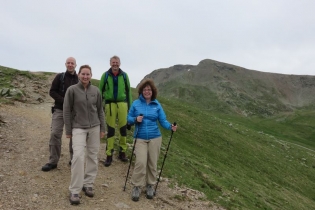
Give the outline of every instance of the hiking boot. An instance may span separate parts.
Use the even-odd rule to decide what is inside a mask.
[[[73,153],[74,152],[70,153],[70,158],[69,163],[70,167],[72,165]]]
[[[146,188],[146,198],[149,199],[153,199],[154,193],[153,185],[149,185],[149,183]]]
[[[128,158],[126,156],[125,152],[119,152],[119,154],[118,158],[123,162],[128,162]]]
[[[105,163],[104,161],[104,166],[107,167],[111,165],[112,161],[112,156],[107,156]]]
[[[94,192],[92,187],[83,187],[82,189],[85,193],[85,195],[89,197],[93,197],[94,196]]]
[[[132,200],[135,201],[139,201],[139,197],[141,192],[140,187],[135,186],[132,191]]]
[[[52,164],[48,163],[46,164],[42,167],[42,171],[45,171],[46,172],[51,170],[57,168],[57,164]]]
[[[69,202],[70,200],[71,205],[76,204],[80,204],[80,199],[79,194],[74,194],[70,193]]]

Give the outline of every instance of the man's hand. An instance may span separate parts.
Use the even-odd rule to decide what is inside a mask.
[[[66,138],[72,138],[72,135],[66,135]]]
[[[105,134],[105,132],[100,132],[100,138],[104,138]]]

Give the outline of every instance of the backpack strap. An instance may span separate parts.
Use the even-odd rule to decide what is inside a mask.
[[[106,72],[105,73],[104,86],[103,85],[102,92],[102,97],[104,92],[105,92],[105,87],[107,83],[108,85],[108,80],[107,82],[108,78],[108,73],[109,75],[108,71]]]
[[[60,81],[62,85],[62,93],[64,93],[64,82],[65,72],[62,72],[59,78]]]
[[[126,74],[127,73],[123,72],[123,76],[125,85],[126,96],[127,104],[127,109],[129,110],[130,105],[129,102],[129,88],[127,83]]]
[[[123,76],[124,80],[126,93],[130,94],[129,93],[129,88],[127,84],[126,74],[127,73],[123,72]]]

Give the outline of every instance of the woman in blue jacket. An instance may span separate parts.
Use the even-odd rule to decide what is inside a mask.
[[[135,151],[136,160],[134,170],[131,178],[131,182],[134,186],[132,193],[132,200],[138,202],[141,191],[141,187],[146,184],[146,197],[149,199],[153,199],[154,191],[153,187],[156,182],[157,168],[157,163],[159,156],[162,139],[160,130],[159,129],[157,120],[163,128],[170,130],[176,131],[177,127],[168,122],[161,104],[156,100],[157,94],[157,90],[152,79],[145,79],[138,87],[139,98],[133,102],[129,111],[127,119],[129,124],[136,124],[135,129],[134,138],[136,138]]]

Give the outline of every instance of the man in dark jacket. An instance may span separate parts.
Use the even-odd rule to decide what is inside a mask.
[[[55,101],[54,107],[52,107],[52,115],[51,132],[49,146],[49,150],[50,154],[48,163],[42,167],[42,171],[49,171],[53,169],[57,168],[57,165],[60,158],[61,150],[61,141],[63,130],[64,125],[63,114],[63,106],[64,98],[67,88],[73,85],[78,83],[78,77],[75,70],[76,66],[76,61],[74,57],[69,57],[66,61],[65,65],[67,69],[65,73],[58,73],[52,83],[50,90],[50,95]],[[70,155],[70,159],[72,159],[73,154],[72,145],[72,139],[70,139],[69,146]],[[69,164],[71,164],[71,160],[70,160]]]

